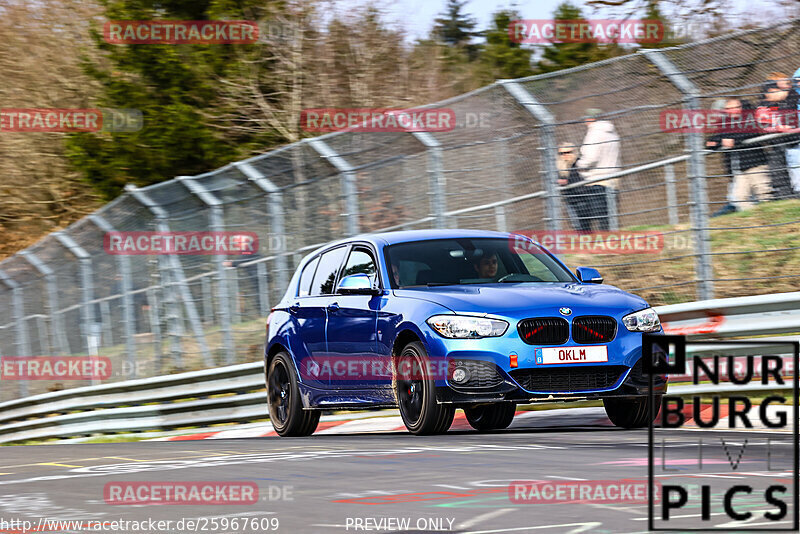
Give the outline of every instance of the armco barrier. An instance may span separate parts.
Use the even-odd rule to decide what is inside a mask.
[[[123,432],[156,430],[254,420],[267,418],[263,361],[200,371],[64,390],[29,397],[0,404],[0,443],[29,440]],[[666,306],[656,308],[667,333],[687,335],[696,340],[720,337],[772,335],[800,332],[800,292],[773,295],[713,300]],[[675,386],[670,392],[680,394],[723,392],[725,387],[700,384]],[[725,347],[715,346],[712,351],[717,352]],[[765,341],[777,338],[761,338]]]

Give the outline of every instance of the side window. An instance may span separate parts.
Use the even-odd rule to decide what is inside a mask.
[[[346,276],[354,274],[366,274],[374,278],[377,271],[373,257],[370,253],[363,249],[354,249],[350,254],[342,276]]]
[[[332,294],[335,282],[336,276],[344,258],[347,247],[342,246],[322,254],[311,286],[310,296]]]
[[[303,271],[299,282],[298,295],[300,297],[308,296],[310,293],[311,285],[320,257],[318,256],[308,263],[305,267]]]

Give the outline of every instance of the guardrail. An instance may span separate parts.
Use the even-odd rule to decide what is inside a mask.
[[[31,440],[123,432],[172,429],[185,427],[267,419],[263,361],[200,371],[63,390],[0,403],[0,443]],[[800,333],[800,292],[772,295],[722,299],[656,307],[667,333],[686,335],[695,340],[702,338]],[[724,386],[699,385],[677,385],[673,392],[677,394],[724,392]],[[737,353],[735,342],[731,341],[728,353]],[[716,346],[705,350],[717,352],[728,348]],[[754,389],[781,389],[756,385]],[[761,338],[766,341],[776,338]]]
[[[717,299],[663,306],[657,308],[666,332],[677,335],[715,337],[754,336],[793,333],[800,332],[800,292],[792,292],[769,295]]]

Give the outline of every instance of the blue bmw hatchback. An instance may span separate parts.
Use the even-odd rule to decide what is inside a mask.
[[[398,407],[407,429],[416,435],[447,432],[457,408],[463,408],[470,424],[479,431],[502,429],[511,424],[517,403],[602,399],[610,420],[619,427],[634,428],[648,425],[647,397],[649,381],[642,369],[642,332],[662,333],[658,316],[643,299],[606,284],[595,269],[578,267],[575,275],[558,259],[527,237],[497,232],[461,230],[428,230],[362,235],[324,246],[302,260],[283,298],[268,317],[265,363],[270,419],[280,436],[307,436],[315,431],[322,410]],[[666,391],[664,377],[655,377],[656,396]]]

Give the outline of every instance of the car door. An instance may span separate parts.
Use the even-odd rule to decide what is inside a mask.
[[[337,388],[352,389],[385,385],[391,382],[390,358],[379,358],[377,352],[377,325],[378,307],[381,300],[381,296],[365,295],[350,295],[336,294],[327,307],[328,314],[327,331],[328,354],[337,365],[332,376],[331,386]],[[350,250],[339,279],[354,274],[366,274],[372,278],[376,286],[380,288],[380,278],[378,274],[376,259],[371,248],[366,245],[353,245]]]
[[[294,352],[301,380],[312,387],[328,388],[330,384],[330,374],[325,364],[327,353],[326,333],[327,307],[331,299],[337,277],[348,248],[347,246],[341,246],[322,253],[317,259],[311,261],[301,275],[297,298],[289,310],[295,320],[300,343]],[[313,273],[307,273],[306,270],[313,268]]]

